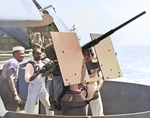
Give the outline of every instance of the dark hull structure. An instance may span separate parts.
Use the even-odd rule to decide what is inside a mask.
[[[110,82],[104,82],[104,84],[101,90],[101,95],[103,103],[104,110],[104,114],[107,115],[124,114],[138,113],[148,111],[150,110],[150,93],[149,95],[150,87],[148,86],[147,86],[136,84],[128,83],[118,82],[114,82],[108,81]]]
[[[100,116],[94,117],[93,118],[103,117],[104,118],[149,118],[150,116],[150,91],[150,87],[148,86],[136,84],[120,82],[110,81],[104,81],[104,83],[101,89],[101,95],[103,104],[104,112],[105,115],[104,116]],[[40,112],[42,111],[39,110],[39,115],[32,114],[18,113],[12,112],[8,112],[2,117],[5,118],[61,118],[65,117],[70,118],[74,118],[79,117],[83,118],[87,118],[90,116],[67,116],[59,115],[51,116],[47,116],[41,113]]]

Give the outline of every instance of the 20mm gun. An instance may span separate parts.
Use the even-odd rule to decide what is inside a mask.
[[[146,11],[143,11],[143,12],[132,18],[124,23],[113,29],[104,34],[98,38],[91,41],[83,46],[82,47],[82,51],[87,50],[89,48],[94,46],[104,39],[111,35],[112,34],[126,25],[138,18],[146,13]]]

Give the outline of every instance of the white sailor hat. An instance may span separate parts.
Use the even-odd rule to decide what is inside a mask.
[[[14,47],[13,48],[13,53],[14,51],[23,50],[24,51],[25,50],[24,47],[20,46],[16,46]]]

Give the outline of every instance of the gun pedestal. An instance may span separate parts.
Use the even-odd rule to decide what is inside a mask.
[[[69,86],[70,90],[66,92],[64,96],[63,96],[61,100],[62,108],[62,114],[64,115],[79,116],[86,116],[86,107],[88,102],[85,98],[81,93],[81,90],[78,89],[78,84],[74,84],[76,85],[71,85]]]

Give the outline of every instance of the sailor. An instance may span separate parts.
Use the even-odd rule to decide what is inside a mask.
[[[43,45],[42,42],[41,33],[39,32],[31,32],[29,36],[30,37],[30,41],[31,47],[32,49],[37,48],[43,47],[41,46]]]
[[[18,74],[19,62],[22,62],[24,58],[24,51],[25,51],[24,47],[20,46],[15,46],[17,47],[13,47],[13,58],[8,60],[5,64],[2,70],[0,84],[0,91],[2,100],[6,109],[6,110],[19,112],[20,111],[19,109],[19,105],[21,102],[21,100],[18,94],[17,89]]]
[[[49,95],[46,89],[45,84],[45,76],[42,76],[41,72],[40,75],[38,70],[37,70],[39,67],[39,71],[44,65],[44,64],[41,60],[41,49],[35,48],[33,51],[33,57],[34,59],[29,62],[28,63],[25,68],[25,80],[28,84],[29,82],[28,91],[27,101],[25,105],[25,109],[26,113],[33,113],[34,108],[38,98],[42,103],[44,106],[46,111],[46,115],[52,115],[54,114],[52,110],[49,109],[51,109],[49,99]]]
[[[100,91],[99,91],[103,83],[103,79],[98,80],[100,81],[92,82],[88,82],[86,86],[87,86],[88,96],[89,101],[91,99],[92,99],[93,96],[95,92],[98,92],[98,96],[100,96],[95,100],[90,101],[90,105],[93,117],[94,116],[103,116],[103,107],[100,94]],[[83,52],[83,54],[84,60],[86,64],[91,63],[93,63],[93,58],[94,54],[92,50],[92,48],[89,49]],[[94,78],[102,76],[101,75],[99,67],[98,69],[96,69],[88,70],[88,71],[90,78]]]

